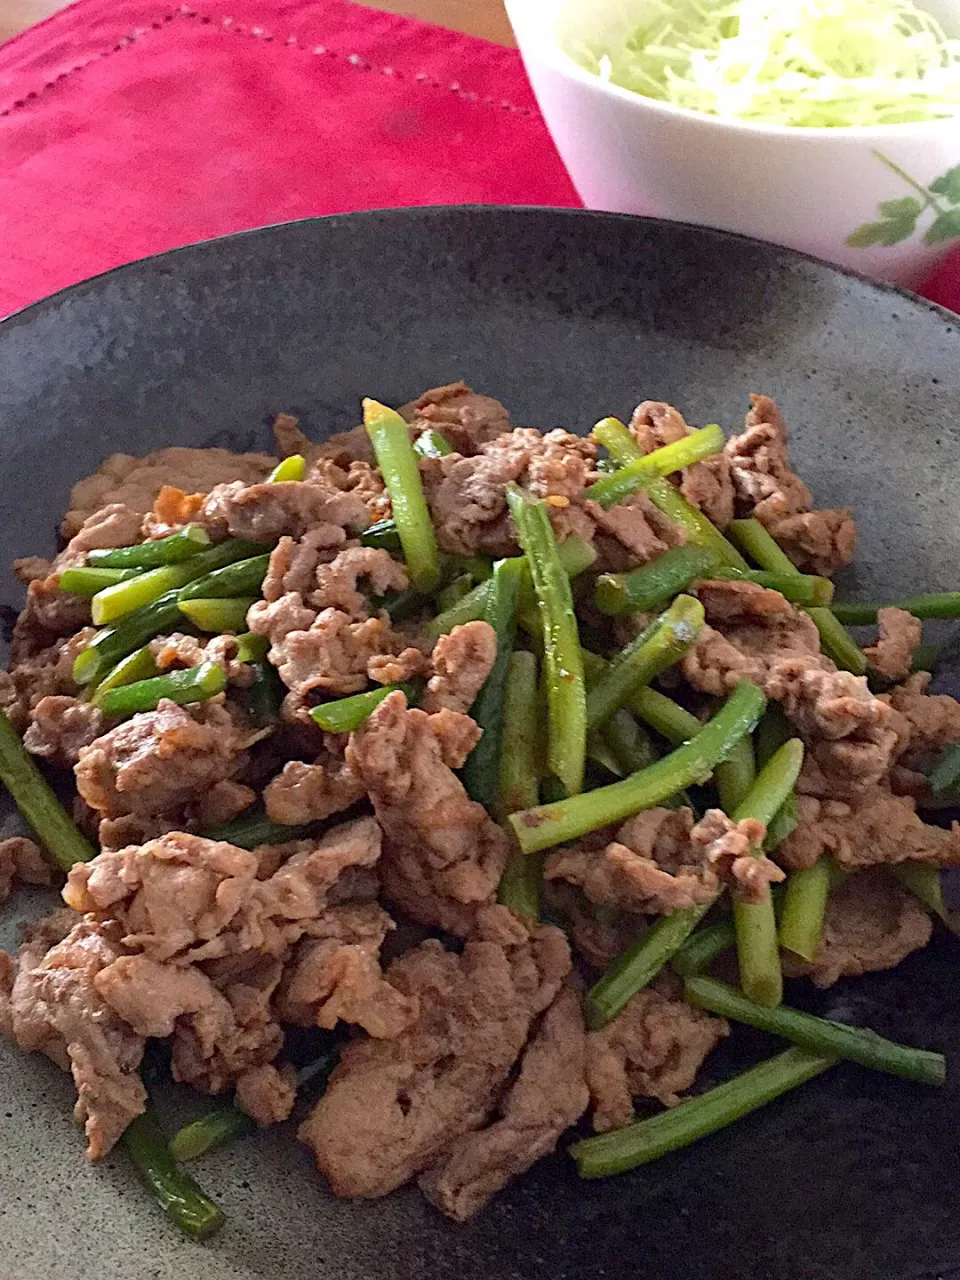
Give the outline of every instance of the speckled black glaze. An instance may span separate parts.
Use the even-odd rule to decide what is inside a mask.
[[[48,550],[71,483],[112,451],[140,452],[169,443],[251,446],[268,441],[267,422],[280,409],[294,411],[317,436],[353,425],[362,393],[399,403],[428,385],[461,377],[506,401],[517,423],[582,429],[604,412],[626,413],[642,397],[673,400],[693,422],[739,423],[750,391],[775,394],[792,425],[794,458],[822,504],[854,505],[862,537],[855,585],[869,593],[955,587],[960,548],[960,322],[929,304],[784,251],[724,234],[616,216],[532,211],[452,209],[342,216],[256,231],[137,263],[58,295],[0,324],[0,410],[5,457],[0,479],[0,601],[19,599],[6,566],[13,555]],[[7,1280],[581,1280],[868,1280],[960,1276],[960,1084],[939,1093],[844,1067],[698,1147],[615,1182],[579,1184],[563,1156],[542,1163],[471,1224],[455,1228],[408,1190],[376,1204],[349,1204],[329,1198],[288,1133],[273,1133],[202,1161],[197,1172],[228,1213],[229,1225],[214,1243],[198,1247],[177,1238],[145,1200],[119,1153],[94,1170],[84,1164],[69,1083],[48,1063],[1,1045],[0,1059],[0,1276]],[[811,1005],[919,1044],[960,1052],[960,952],[954,939],[941,939],[896,971],[837,988]],[[741,1034],[712,1067],[717,1074],[770,1043]],[[41,904],[35,894],[6,909],[1,941],[12,942],[14,919]]]

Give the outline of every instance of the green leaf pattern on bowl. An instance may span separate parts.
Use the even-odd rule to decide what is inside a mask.
[[[846,242],[850,247],[890,246],[900,243],[918,232],[920,221],[928,211],[934,216],[922,229],[922,241],[928,245],[940,244],[960,236],[960,164],[956,165],[925,187],[907,174],[889,158],[875,150],[874,155],[917,194],[886,200],[878,205],[879,220],[861,224],[847,238]]]

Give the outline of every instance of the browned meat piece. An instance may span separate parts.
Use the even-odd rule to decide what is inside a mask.
[[[102,734],[105,724],[103,713],[96,707],[73,696],[61,695],[48,695],[40,700],[30,713],[30,720],[23,737],[24,744],[29,752],[63,768],[72,768],[77,762],[81,749],[89,746]]]
[[[77,805],[82,805],[85,815],[94,814],[92,829],[102,850],[119,850],[129,845],[142,844],[172,831],[182,829],[177,814],[162,814],[149,816],[139,815],[125,815],[115,818],[103,818],[96,822],[96,815],[78,797],[74,809],[74,820],[86,828],[82,814],[77,812]]]
[[[442,762],[452,769],[460,769],[480,739],[483,730],[469,716],[446,708],[442,708],[437,712],[430,714],[431,731],[439,743]]]
[[[75,772],[79,794],[94,809],[109,817],[131,814],[149,815],[181,807],[242,767],[244,743],[228,710],[212,701],[194,707],[192,711],[162,699],[156,711],[137,714],[81,750]]]
[[[409,646],[396,655],[389,654],[377,655],[370,659],[367,666],[368,677],[379,684],[397,683],[411,680],[423,674],[429,669],[430,663],[426,655],[418,648]]]
[[[142,539],[141,528],[143,513],[120,502],[111,502],[91,513],[69,540],[66,546],[56,557],[51,566],[52,571],[57,573],[65,567],[83,564],[87,554],[91,550],[121,547],[139,543]]]
[[[681,663],[684,675],[697,690],[723,697],[742,678],[756,682],[770,698],[779,701],[808,744],[810,758],[827,779],[839,778],[845,786],[871,787],[888,773],[896,738],[889,706],[870,692],[865,679],[838,670],[819,653],[819,639],[812,621],[792,607],[780,594],[746,582],[699,582],[694,589],[704,606],[710,626],[705,626]]]
[[[468,458],[453,454],[441,459],[425,459],[421,464],[421,472],[440,548],[453,554],[468,555],[482,553],[497,556],[509,556],[517,553],[516,537],[506,508],[505,489],[507,483],[521,479],[529,459],[529,453],[517,440],[512,447],[498,447]]]
[[[790,467],[786,426],[775,402],[767,396],[753,395],[746,419],[744,432],[728,440],[725,451],[729,460],[740,514],[754,516],[770,531],[798,567],[805,571],[828,576],[852,560],[855,547],[855,527],[848,509],[811,511],[813,499],[809,489]]]
[[[37,579],[43,579],[51,575],[52,561],[48,558],[37,556],[26,556],[13,559],[13,570],[18,579],[26,585]]]
[[[544,876],[547,880],[565,879],[581,887],[588,899],[603,906],[619,908],[632,913],[663,914],[713,901],[725,883],[749,901],[761,900],[766,884],[783,879],[783,872],[758,851],[765,833],[764,825],[750,820],[735,824],[719,810],[710,810],[695,826],[693,811],[656,808],[639,813],[622,825],[614,838],[599,848],[592,836],[572,847],[551,852],[545,859]]]
[[[6,691],[3,698],[4,708],[17,730],[23,730],[28,722],[28,712],[47,696],[78,694],[78,687],[72,679],[72,667],[76,657],[94,633],[93,628],[86,628],[72,636],[58,639],[47,647],[32,648],[29,653],[21,652],[15,659],[11,657],[11,671],[3,674]],[[34,633],[36,639],[48,642],[49,636],[45,633]]]
[[[237,1079],[233,1100],[235,1105],[253,1119],[260,1128],[286,1120],[292,1111],[296,1096],[295,1072],[289,1064],[279,1069],[268,1062],[245,1072]]]
[[[340,551],[331,563],[319,565],[316,571],[315,588],[306,599],[319,609],[336,608],[356,618],[365,618],[370,611],[368,595],[358,590],[358,582],[364,578],[368,584],[368,594],[380,597],[404,590],[409,582],[404,566],[392,558],[387,550],[358,546]]]
[[[103,919],[115,919],[124,928],[125,946],[157,961],[196,962],[257,952],[280,956],[323,910],[342,873],[354,867],[373,867],[380,854],[380,833],[375,820],[367,818],[332,829],[318,841],[297,841],[291,854],[268,879],[259,879],[260,861],[257,853],[182,832],[172,832],[139,846],[103,852],[91,862],[71,868],[63,895],[68,904]]]
[[[256,634],[266,635],[275,649],[281,645],[286,636],[293,632],[306,632],[317,618],[316,610],[307,607],[299,593],[289,591],[273,601],[266,600],[258,601],[252,605],[247,614],[247,626]]]
[[[325,750],[311,765],[297,760],[288,762],[262,793],[268,817],[279,823],[295,825],[317,821],[348,808],[362,799],[364,792],[362,783],[341,757]]]
[[[662,979],[634,995],[619,1016],[601,1030],[587,1034],[587,1080],[594,1108],[593,1127],[598,1133],[621,1127],[634,1119],[633,1097],[650,1097],[669,1107],[680,1101],[678,1095],[690,1087],[708,1053],[730,1032],[727,1022],[685,1004],[674,984]]]
[[[856,546],[856,527],[849,508],[817,510],[784,517],[770,527],[770,531],[798,568],[805,572],[830,577],[841,567],[853,562]]]
[[[315,461],[310,479],[324,478],[338,487],[353,494],[364,502],[371,522],[387,519],[392,515],[392,503],[379,470],[368,461],[356,459],[349,462],[345,470],[329,458],[321,457]]]
[[[586,484],[590,466],[585,450],[594,448],[586,441],[561,431],[542,434],[531,428],[519,428],[486,443],[472,458],[453,454],[441,459],[426,459],[421,462],[421,473],[441,549],[455,554],[468,555],[478,553],[500,556],[517,554],[516,536],[506,508],[505,487],[511,481],[519,481],[541,496],[553,498],[549,508],[554,530],[560,541],[572,531],[590,539],[593,524],[575,501]]]
[[[0,904],[8,897],[15,881],[28,884],[41,885],[48,885],[52,883],[52,870],[39,845],[31,839],[15,836],[0,840]]]
[[[529,1169],[537,1160],[553,1151],[562,1133],[579,1120],[590,1100],[585,1078],[585,1036],[578,992],[567,984],[550,1007],[523,1055],[518,1076],[499,1106],[497,1116],[486,1128],[470,1133],[454,1142],[444,1155],[441,1163],[421,1177],[419,1184],[427,1198],[451,1218],[462,1223],[483,1208],[490,1198],[513,1178]]]
[[[221,1093],[249,1070],[273,1061],[282,1044],[282,1032],[271,1011],[271,1000],[281,977],[281,963],[253,952],[239,971],[232,971],[218,983],[197,967],[163,964],[144,955],[123,955],[96,976],[96,988],[103,1001],[141,1036],[172,1037],[172,1067],[174,1078],[208,1093]]]
[[[877,788],[845,801],[799,796],[800,825],[779,847],[777,856],[790,870],[811,866],[822,853],[830,853],[841,868],[852,870],[877,864],[894,864],[908,860],[926,862],[942,867],[960,864],[960,824],[954,823],[950,830],[926,824],[918,817],[913,797],[894,795]]]
[[[461,955],[445,950],[438,941],[430,939],[389,966],[387,980],[407,996],[420,999],[418,1023],[391,1040],[361,1037],[346,1045],[323,1098],[298,1131],[337,1195],[371,1198],[384,1195],[436,1164],[454,1140],[484,1123],[527,1039],[533,1019],[553,1002],[570,967],[569,949],[560,931],[546,925],[530,931],[503,907],[483,909]]]
[[[889,680],[899,682],[907,679],[910,674],[914,652],[922,640],[922,622],[906,611],[892,607],[879,610],[878,614],[879,636],[877,642],[871,647],[865,649],[865,654],[877,670]]]
[[[592,442],[559,429],[545,433],[539,441],[532,441],[531,455],[527,466],[526,487],[538,497],[574,501],[580,496],[587,483],[587,476],[593,471],[597,450]]]
[[[446,711],[438,726],[436,718],[419,709],[408,709],[402,692],[390,693],[363,725],[351,735],[346,761],[363,782],[386,838],[381,868],[388,897],[416,921],[463,933],[476,906],[491,901],[510,849],[506,835],[481,806],[469,799],[462,785],[444,759],[443,735],[452,713]]]
[[[762,853],[762,843],[767,831],[764,824],[754,819],[745,819],[735,823],[720,809],[710,809],[691,831],[690,837],[694,846],[723,883],[729,886],[736,897],[748,902],[758,903],[764,901],[770,884],[782,881],[785,877],[784,872]]]
[[[828,987],[843,977],[855,977],[871,971],[893,968],[912,952],[926,946],[932,934],[932,921],[917,899],[880,867],[853,873],[831,892],[826,911],[821,943],[812,963],[790,955],[786,960],[785,971],[789,976],[809,976],[817,987]]]
[[[893,708],[900,741],[900,751],[939,747],[960,741],[960,702],[947,695],[928,694],[926,690],[930,681],[929,673],[921,672],[913,675],[883,698]]]
[[[194,821],[201,830],[212,828],[236,818],[251,806],[257,798],[257,793],[252,788],[230,779],[225,779],[216,783],[206,792],[199,797],[192,807]]]
[[[289,536],[281,537],[271,553],[268,570],[262,585],[262,593],[265,600],[273,604],[285,594],[294,592],[303,597],[316,588],[316,572],[320,564],[331,560],[344,546],[347,540],[346,532],[340,525],[323,524],[309,530],[300,540]]]
[[[298,416],[285,412],[280,412],[275,417],[272,428],[277,454],[280,459],[299,454],[309,461],[311,460],[311,453],[320,447],[302,432]]]
[[[131,1120],[145,1110],[146,1094],[138,1073],[145,1040],[112,1012],[98,993],[96,977],[123,953],[117,925],[100,926],[65,912],[61,912],[32,931],[20,952],[16,974],[8,996],[0,992],[0,1025],[6,1026],[22,1049],[46,1053],[59,1067],[72,1073],[78,1096],[74,1116],[86,1128],[88,1158],[97,1160],[109,1152]]]
[[[575,951],[590,966],[598,970],[604,969],[623,951],[647,930],[647,920],[641,915],[613,908],[594,906],[574,884],[564,880],[553,880],[543,883],[543,896],[545,903],[562,913],[567,918]]]
[[[509,431],[510,425],[508,412],[498,400],[473,392],[463,381],[425,391],[410,407],[412,426],[418,433],[429,426],[437,429],[447,440],[455,451],[463,455],[476,453],[481,445]]]
[[[292,692],[301,697],[316,689],[330,695],[345,695],[363,690],[368,682],[367,669],[372,659],[383,654],[400,652],[405,647],[402,637],[393,631],[387,613],[357,621],[348,614],[334,608],[325,608],[315,617],[306,630],[290,630],[281,640],[274,639],[275,614],[270,631],[272,646],[268,655],[284,683]],[[247,617],[252,630],[260,630],[262,614],[255,617],[256,604]],[[278,605],[266,606],[267,610],[276,610],[288,597],[283,597]]]
[[[622,571],[650,562],[670,547],[681,545],[686,541],[686,532],[675,525],[659,511],[645,494],[639,491],[606,510],[597,503],[586,501],[584,509],[596,526],[599,548],[603,567],[615,571]]]
[[[734,516],[734,491],[728,459],[724,453],[700,463],[696,463],[680,471],[680,489],[685,498],[704,513],[717,527],[724,528]],[[630,423],[630,429],[641,449],[646,453],[684,438],[692,430],[677,410],[667,403],[645,401],[636,407]]]
[[[100,853],[93,861],[72,867],[64,891],[64,900],[78,911],[96,914],[101,919],[116,919],[124,928],[124,945],[161,963],[220,936],[229,927],[250,933],[249,947],[258,945],[257,920],[249,920],[258,864],[254,853],[226,844],[175,831],[143,844]]]
[[[726,447],[738,500],[745,515],[750,513],[766,526],[784,516],[810,510],[813,498],[806,485],[793,471],[789,462],[786,425],[778,407],[769,396],[751,395],[751,408],[746,416],[744,432],[731,438]]]
[[[141,459],[122,454],[111,455],[93,475],[75,484],[71,492],[69,508],[61,526],[64,537],[71,538],[79,531],[84,521],[108,503],[121,503],[142,515],[149,511],[161,487],[175,486],[189,493],[207,493],[216,485],[226,481],[253,483],[264,478],[275,464],[275,459],[266,454],[235,454],[223,449],[200,449],[173,447],[160,450]]]
[[[333,525],[359,532],[370,523],[365,506],[360,498],[323,483],[308,482],[260,483],[248,485],[236,481],[216,486],[208,495],[199,514],[212,533],[221,537],[227,535],[264,542],[286,535],[299,538],[316,526]]]
[[[301,1025],[332,1029],[340,1019],[361,1026],[370,1036],[387,1038],[398,1035],[418,1019],[419,999],[404,995],[383,978],[379,960],[380,946],[394,925],[387,913],[374,903],[349,903],[327,909],[309,928],[309,936],[301,941],[286,968],[277,1004],[281,1019]]]
[[[694,818],[691,809],[672,810],[656,808],[638,813],[619,828],[615,838],[599,851],[590,840],[548,853],[543,867],[546,880],[564,879],[580,886],[588,899],[599,904],[638,913],[661,914],[713,901],[719,894],[720,884],[701,847],[691,840]]]
[[[488,676],[497,658],[497,641],[495,629],[485,621],[475,621],[454,628],[437,640],[432,653],[432,663],[435,674],[429,680],[421,702],[422,709],[430,713],[439,711],[445,708],[454,712],[467,713]]]
[[[10,645],[10,665],[15,667],[53,645],[62,637],[70,637],[90,623],[90,599],[59,591],[59,575],[52,574],[47,577],[30,581],[24,607],[16,620]]]

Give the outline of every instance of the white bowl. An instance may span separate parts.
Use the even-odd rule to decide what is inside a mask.
[[[876,277],[908,285],[918,284],[960,238],[960,117],[884,127],[804,128],[733,122],[647,99],[601,79],[579,65],[566,50],[577,41],[615,40],[636,26],[639,0],[505,0],[524,62],[546,122],[583,202],[588,208],[651,215],[739,232],[799,249]],[[960,0],[927,0],[926,4],[951,35],[960,35]],[[944,191],[930,188],[953,169]],[[868,243],[880,237],[894,243]]]

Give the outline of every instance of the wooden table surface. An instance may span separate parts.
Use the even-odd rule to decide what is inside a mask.
[[[504,44],[513,44],[510,28],[500,0],[377,0],[370,6],[394,12],[404,13]],[[66,6],[67,0],[0,0],[0,42]]]

